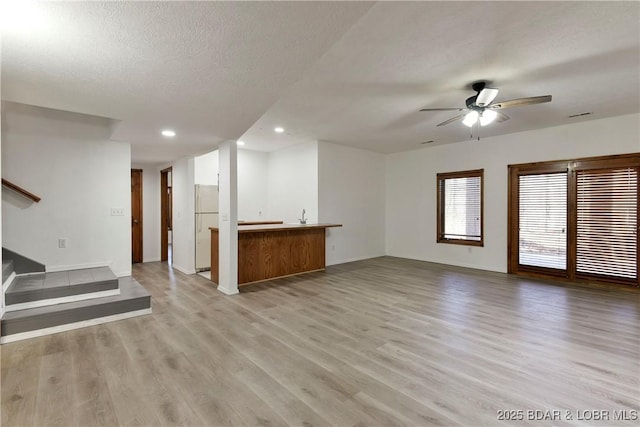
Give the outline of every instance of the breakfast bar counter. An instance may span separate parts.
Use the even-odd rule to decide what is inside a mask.
[[[308,272],[321,270],[325,269],[325,251],[326,229],[333,227],[341,227],[341,224],[279,224],[275,223],[243,225],[238,223],[238,284],[241,285]],[[218,227],[210,227],[211,233],[211,281],[218,283],[219,269],[219,254]]]

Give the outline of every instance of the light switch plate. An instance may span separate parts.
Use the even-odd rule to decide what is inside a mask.
[[[124,208],[111,208],[111,216],[124,216]]]

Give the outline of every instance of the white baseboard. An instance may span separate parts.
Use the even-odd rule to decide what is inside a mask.
[[[159,262],[162,260],[159,257],[157,258],[149,258],[143,259],[143,263],[154,262]]]
[[[372,255],[362,256],[344,259],[327,262],[327,266],[340,264],[358,261],[385,256],[384,254],[379,254],[375,255]]]
[[[0,338],[0,344],[4,344],[43,336],[96,325],[140,316],[152,313],[152,308],[140,310],[108,316],[72,323],[31,331],[4,336]]]
[[[85,269],[89,268],[106,267],[112,267],[112,261],[99,261],[97,262],[70,265],[48,266],[46,268],[46,272],[57,272],[71,270]]]
[[[41,307],[60,304],[81,301],[98,298],[120,295],[120,288],[110,290],[62,297],[28,302],[8,305],[6,307],[6,311],[9,312],[21,310]]]
[[[507,273],[506,269],[502,270],[498,268],[472,264],[460,262],[451,262],[451,260],[443,260],[431,258],[427,258],[414,255],[395,255],[387,254],[386,256],[428,262],[445,265],[466,268],[486,271],[493,272],[503,273]]]
[[[232,295],[239,294],[239,290],[237,288],[232,290],[229,289],[221,286],[219,285],[217,288],[217,290],[225,294],[226,295]]]
[[[132,275],[131,269],[126,271],[120,272],[114,272],[115,275],[119,278],[124,277],[128,277]]]
[[[5,282],[2,285],[2,291],[3,293],[6,292],[6,291],[11,284],[13,280],[14,280],[16,276],[15,272],[12,272]]]
[[[172,268],[187,275],[196,274],[196,272],[194,268],[188,269],[175,264],[172,264]]]

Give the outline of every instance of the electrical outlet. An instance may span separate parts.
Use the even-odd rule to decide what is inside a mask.
[[[67,248],[67,238],[59,238],[58,241],[58,248],[65,249],[63,248]]]
[[[111,208],[111,216],[124,216],[124,208]]]

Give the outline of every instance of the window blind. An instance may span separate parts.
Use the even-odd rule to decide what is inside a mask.
[[[576,273],[582,275],[608,276],[625,279],[637,279],[637,229],[638,225],[637,194],[638,170],[629,168],[577,171],[577,234]]]
[[[443,235],[445,239],[453,239],[477,241],[481,241],[481,176],[473,176],[471,177],[449,178],[440,180],[440,189],[443,202]]]
[[[566,270],[567,249],[567,172],[530,175],[519,175],[519,264],[529,266]]]

